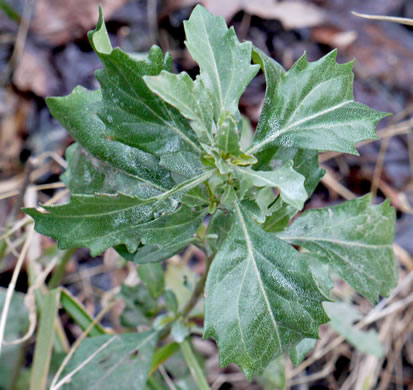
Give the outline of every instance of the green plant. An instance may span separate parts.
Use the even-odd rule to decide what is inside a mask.
[[[191,313],[205,290],[204,337],[212,337],[218,344],[221,365],[237,363],[250,380],[276,357],[287,352],[296,365],[314,344],[320,325],[329,321],[321,302],[328,301],[332,283],[328,273],[334,272],[374,304],[380,296],[387,296],[398,280],[392,249],[396,216],[388,201],[374,207],[369,196],[343,203],[338,206],[306,211],[289,224],[313,192],[325,171],[318,166],[318,152],[333,151],[357,154],[355,144],[363,139],[376,138],[375,125],[386,115],[354,101],[352,63],[336,64],[336,50],[315,62],[309,63],[304,54],[288,72],[249,42],[239,42],[232,28],[228,29],[224,20],[197,6],[185,26],[187,47],[200,68],[200,75],[193,81],[187,73],[171,74],[171,58],[154,45],[145,60],[139,61],[117,48],[112,49],[101,14],[97,28],[88,34],[91,44],[105,67],[95,74],[102,88],[90,92],[78,86],[70,96],[46,99],[50,110],[77,142],[67,150],[68,169],[62,178],[72,194],[68,203],[39,210],[25,209],[34,219],[36,231],[57,239],[60,248],[88,247],[94,257],[112,246],[126,259],[139,264],[139,276],[147,286],[122,290],[130,323],[140,317],[151,330],[117,336],[101,335],[85,340],[69,364],[72,370],[90,354],[104,350],[105,357],[95,363],[94,377],[99,378],[112,363],[129,359],[140,380],[127,388],[142,388],[150,373],[176,351],[175,344],[179,344],[199,388],[208,388],[188,341],[191,330]],[[161,262],[185,248],[192,243],[205,251],[207,268],[185,305],[179,305],[173,293],[165,289]],[[239,97],[261,68],[267,83],[264,107],[254,136],[238,109]],[[72,388],[84,388],[89,374],[80,372],[72,378]],[[159,339],[170,333],[176,341],[155,351]],[[157,301],[161,295],[166,305],[158,310]],[[207,227],[203,223],[210,214]]]

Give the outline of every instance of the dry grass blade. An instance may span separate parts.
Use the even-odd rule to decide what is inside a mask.
[[[35,291],[42,286],[45,280],[50,273],[56,265],[57,258],[54,258],[48,265],[44,271],[38,276],[34,284],[29,288],[28,292],[25,297],[25,304],[29,311],[29,319],[30,325],[28,330],[25,335],[18,339],[11,341],[3,342],[4,345],[11,345],[20,344],[26,341],[31,337],[35,330],[37,321],[37,314],[35,298]]]
[[[33,226],[30,226],[24,245],[20,254],[13,272],[12,278],[7,290],[6,298],[0,320],[0,356],[4,339],[5,329],[8,313],[11,301],[16,285],[17,279],[19,275],[26,256],[28,250],[32,239],[34,234]]]
[[[324,185],[334,191],[345,199],[347,200],[351,200],[356,198],[356,195],[349,190],[344,186],[336,179],[334,177],[330,170],[325,166],[321,167],[325,169],[326,169],[327,172],[321,180]]]
[[[373,15],[360,13],[353,11],[352,12],[353,15],[367,19],[374,20],[387,21],[406,25],[413,26],[413,19],[398,17],[389,16],[377,15]]]

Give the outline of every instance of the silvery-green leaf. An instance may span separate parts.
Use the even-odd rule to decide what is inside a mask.
[[[195,123],[192,127],[202,141],[213,144],[212,135],[214,129],[214,114],[211,97],[208,91],[203,84],[199,76],[194,82],[186,72],[178,74],[173,74],[163,70],[158,76],[143,76],[148,87],[165,101],[179,110],[182,115]]]
[[[246,150],[251,144],[254,136],[254,131],[251,124],[250,120],[245,116],[242,116],[241,128],[240,133],[240,147],[242,150]]]
[[[239,156],[241,152],[240,150],[239,137],[237,125],[236,121],[232,115],[227,115],[223,121],[219,126],[216,136],[216,144],[220,151],[230,154],[233,156]]]
[[[325,170],[319,167],[317,151],[301,149],[287,149],[288,157],[294,159],[294,169],[299,173],[305,177],[304,186],[307,193],[307,197],[310,198],[319,182],[325,173]],[[287,226],[292,217],[296,215],[299,210],[283,201],[280,197],[272,206],[270,210],[271,214],[266,220],[264,226],[264,230],[271,232],[280,232]],[[285,160],[282,158],[285,154],[286,148],[280,147],[275,154],[269,164],[270,168],[274,169]]]
[[[120,386],[120,380],[122,388],[130,390],[139,390],[144,388],[151,366],[153,353],[158,339],[158,333],[153,331],[147,331],[140,333],[133,333],[117,335],[104,335],[85,339],[78,347],[61,374],[63,379],[69,373],[74,374],[69,382],[62,387],[63,390],[78,390],[91,389],[112,390]]]
[[[383,357],[383,347],[377,332],[374,330],[364,331],[356,328],[353,324],[356,321],[360,320],[362,317],[361,313],[352,305],[344,302],[327,302],[323,304],[326,311],[331,320],[329,324],[337,333],[341,335],[350,343],[355,347],[364,353],[373,355],[379,358]]]
[[[24,209],[25,213],[31,216],[35,221],[35,228],[39,233],[47,235],[57,240],[60,249],[85,247],[90,248],[92,256],[98,255],[108,248],[122,244],[126,245],[130,252],[135,252],[140,240],[135,229],[139,225],[153,219],[153,205],[145,200],[125,195],[120,194],[116,195],[72,195],[68,203],[56,206],[43,206],[46,212],[35,209]]]
[[[66,156],[68,167],[61,179],[73,194],[93,194],[97,193],[116,194],[121,189],[124,194],[131,196],[136,196],[143,199],[152,197],[158,195],[162,192],[164,187],[169,188],[173,183],[168,173],[166,175],[167,180],[160,187],[156,187],[152,182],[146,182],[135,177],[119,169],[108,163],[98,159],[92,155],[77,143],[75,143],[66,150]]]
[[[69,132],[76,141],[90,154],[102,162],[105,166],[109,165],[114,171],[118,171],[122,175],[126,175],[135,180],[138,186],[142,182],[149,187],[154,187],[154,190],[163,191],[172,187],[173,182],[168,171],[159,165],[159,158],[139,148],[134,147],[129,144],[116,139],[110,131],[109,127],[98,117],[98,110],[104,110],[101,90],[89,91],[81,87],[76,87],[70,95],[63,97],[46,99],[51,112]],[[87,187],[82,193],[88,192]],[[71,174],[77,174],[77,170]]]
[[[372,302],[376,302],[380,296],[388,296],[391,290],[397,284],[398,276],[392,248],[395,232],[395,213],[388,200],[377,206],[371,205],[371,196],[366,196],[361,198],[345,202],[337,206],[308,210],[299,217],[284,231],[280,233],[279,237],[293,244],[302,246],[311,252],[325,258],[332,270],[336,273],[356,290]]]
[[[170,227],[166,226],[164,215],[171,214],[176,209],[178,202],[175,197],[200,184],[211,176],[213,172],[207,172],[202,175],[179,184],[169,191],[153,198],[143,199],[122,194],[112,195],[105,194],[93,195],[72,195],[68,203],[56,206],[44,206],[45,212],[34,209],[25,209],[24,211],[35,219],[35,230],[56,239],[60,248],[85,247],[90,248],[92,255],[98,255],[108,248],[121,245],[125,245],[129,253],[135,253],[141,241],[150,245],[168,241],[170,237],[174,236]],[[187,219],[184,223],[179,222],[181,230],[191,226]],[[160,234],[156,237],[152,235],[154,229]]]
[[[127,260],[132,261],[138,264],[150,263],[154,263],[163,261],[173,256],[181,251],[189,245],[197,241],[196,237],[192,237],[182,240],[178,242],[174,241],[162,244],[148,244],[138,248],[137,252],[130,253],[124,245],[117,246],[115,248],[120,255]]]
[[[237,172],[246,180],[253,185],[259,187],[275,187],[279,189],[283,200],[287,203],[298,209],[302,209],[305,201],[307,198],[307,193],[304,186],[305,177],[293,169],[293,161],[287,161],[283,166],[273,171],[255,171],[251,169],[239,167],[237,168]]]
[[[188,21],[184,22],[186,37],[186,44],[191,55],[200,67],[200,77],[203,83],[209,90],[214,107],[216,122],[223,111],[229,111],[234,117],[239,117],[238,102],[246,87],[257,73],[259,68],[257,65],[251,65],[251,58],[252,46],[250,42],[239,42],[232,27],[228,29],[223,17],[215,16],[198,4],[193,11]]]
[[[273,97],[281,77],[285,72],[284,68],[277,62],[255,46],[253,46],[252,57],[254,63],[259,65],[264,73],[266,81],[266,91],[262,108],[260,124],[264,117],[270,116],[272,111],[274,110],[274,104]],[[276,151],[276,147],[271,148],[267,148],[256,153],[253,154],[258,158],[257,169],[262,169],[262,164],[266,164],[272,157]],[[248,146],[250,146],[254,140],[255,136]]]
[[[318,326],[328,320],[320,303],[327,298],[319,290],[313,278],[305,256],[300,254],[292,247],[278,239],[274,235],[263,231],[235,202],[235,220],[229,234],[220,247],[209,271],[206,287],[205,330],[204,337],[213,337],[218,345],[221,366],[231,363],[238,364],[250,380],[255,372],[261,372],[275,356],[279,355],[305,338],[318,338]]]
[[[319,150],[327,150],[357,154],[355,147],[356,143],[365,139],[377,139],[375,129],[376,125],[386,114],[375,111],[362,104],[355,102],[353,94],[353,75],[352,70],[353,62],[342,64],[336,64],[336,51],[333,51],[316,62],[309,63],[304,55],[297,61],[289,71],[285,73],[279,72],[279,80],[274,84],[269,76],[271,72],[265,72],[271,88],[267,88],[264,108],[259,121],[253,143],[248,152],[254,154],[265,149],[280,146]]]
[[[165,260],[174,255],[196,240],[195,234],[206,214],[206,210],[199,211],[193,210],[186,206],[182,206],[180,209],[173,213],[158,218],[154,220],[140,225],[135,229],[141,241],[144,246],[138,248],[135,253],[130,253],[122,246],[115,247],[121,255],[128,260],[133,261],[139,264],[158,262]]]
[[[138,60],[127,54],[118,48],[112,49],[101,12],[97,28],[89,33],[90,43],[105,67],[95,73],[102,88],[96,91],[88,91],[78,86],[69,96],[48,98],[47,103],[52,114],[70,133],[76,141],[96,159],[105,163],[112,168],[137,180],[137,186],[142,179],[147,184],[151,184],[161,190],[170,189],[173,183],[168,173],[169,165],[182,168],[182,176],[191,177],[201,173],[203,167],[199,162],[201,147],[187,120],[174,108],[170,106],[148,89],[143,79],[146,75],[158,75],[163,70],[171,70],[171,58],[168,54],[164,57],[160,48],[153,46],[145,60]],[[82,193],[88,192],[86,187]],[[187,175],[193,170],[192,176]]]
[[[234,221],[234,217],[233,213],[226,212],[219,209],[211,218],[208,225],[207,232],[207,236],[215,236],[209,238],[209,242],[213,250],[215,250],[220,247],[223,241],[225,240],[231,229]]]

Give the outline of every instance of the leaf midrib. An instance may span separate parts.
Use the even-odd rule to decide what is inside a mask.
[[[158,117],[160,121],[164,123],[166,127],[171,129],[174,132],[180,137],[195,150],[199,153],[202,153],[202,150],[191,140],[176,127],[172,126],[170,122],[168,122],[164,119],[149,106],[147,104],[144,100],[140,98],[140,96],[135,93],[134,96],[119,88],[117,84],[116,85],[108,75],[108,79],[112,85],[116,87],[119,91],[145,106],[154,116]],[[116,61],[114,61],[108,56],[109,60],[124,80],[125,80],[128,85],[129,83],[127,78],[124,74],[122,70],[117,67]],[[176,124],[175,119],[171,118],[170,114],[168,110],[166,110],[169,117]],[[136,75],[133,68],[128,67],[128,69]],[[163,107],[166,108],[165,104],[162,103]],[[132,88],[133,92],[135,90]]]
[[[272,323],[276,334],[279,347],[281,350],[281,340],[279,332],[277,323],[276,322],[267,296],[257,266],[253,250],[253,248],[246,224],[241,211],[239,207],[238,201],[233,202],[240,221],[241,227],[244,234],[248,252],[248,261],[246,266],[246,270],[247,270],[250,263],[252,262],[254,268],[261,292],[264,298],[264,300],[271,318]],[[245,278],[246,271],[243,278]]]
[[[254,146],[250,147],[246,153],[255,153],[268,143],[270,143],[293,128],[297,127],[303,123],[307,122],[325,114],[331,112],[344,106],[350,104],[354,102],[353,100],[346,100],[346,101],[322,111],[302,119],[296,122],[292,123],[288,126],[278,131],[274,134]]]
[[[102,213],[97,214],[67,215],[59,216],[63,219],[70,219],[82,217],[87,218],[100,217],[118,213],[126,211],[130,209],[166,199],[173,194],[182,192],[188,189],[188,190],[196,186],[206,180],[214,174],[216,170],[210,170],[201,175],[195,180],[189,179],[187,184],[177,189],[173,188],[166,192],[157,196],[145,199],[135,198],[138,201],[134,204],[120,209]],[[93,199],[95,195],[75,195],[79,198],[89,198]],[[129,196],[125,194],[117,193],[122,195]],[[109,194],[106,196],[110,196],[115,197]]]
[[[393,246],[390,244],[365,244],[361,242],[357,241],[349,241],[351,240],[346,241],[329,238],[311,237],[305,236],[307,237],[294,236],[282,235],[282,234],[278,236],[284,240],[291,241],[309,241],[314,242],[316,241],[327,242],[339,245],[350,246],[354,246],[367,248],[371,249],[378,248],[390,248]]]

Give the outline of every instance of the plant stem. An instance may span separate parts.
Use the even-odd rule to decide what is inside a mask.
[[[216,254],[214,254],[206,258],[206,269],[204,273],[199,280],[196,285],[192,295],[190,299],[187,303],[183,309],[182,314],[184,318],[188,316],[192,310],[196,305],[200,297],[204,290],[205,285],[209,269],[215,255]]]
[[[198,389],[203,390],[211,390],[209,385],[202,369],[199,364],[197,359],[194,354],[190,343],[187,337],[180,345],[182,353],[187,364],[194,379],[198,386]]]
[[[48,288],[51,289],[56,288],[60,285],[61,281],[62,280],[65,273],[66,267],[69,262],[76,251],[76,248],[73,248],[66,250],[63,254],[58,264],[56,269],[51,278],[48,284]]]

